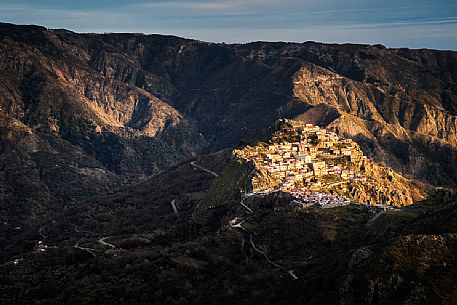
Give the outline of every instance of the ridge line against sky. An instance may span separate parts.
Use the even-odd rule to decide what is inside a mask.
[[[78,32],[133,32],[167,34],[213,42],[285,41],[300,42],[313,40],[323,42],[381,44],[392,47],[427,48],[457,50],[457,2],[453,0],[386,0],[382,2],[367,0],[227,0],[196,0],[158,1],[138,0],[128,1],[116,0],[80,1],[41,0],[38,5],[36,0],[0,0],[0,21],[18,24],[37,24],[52,28],[63,28]]]

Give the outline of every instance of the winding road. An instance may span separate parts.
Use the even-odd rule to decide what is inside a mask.
[[[277,264],[272,261],[265,252],[256,247],[255,243],[253,241],[253,237],[250,232],[250,243],[253,249],[260,254],[264,256],[267,262],[274,266],[278,268],[286,271],[294,280],[298,278],[295,274],[293,270],[288,270],[284,267]],[[247,210],[249,214],[253,214],[255,212],[250,208],[244,204],[244,200],[249,197],[256,194],[255,192],[251,193],[243,193],[242,196],[243,196],[240,204]],[[219,175],[213,171],[212,171],[197,164],[196,165],[196,161],[192,161],[190,164],[193,166],[194,170],[200,169],[211,174],[215,177],[218,177]],[[245,230],[241,225],[248,219],[246,219],[235,225],[230,225],[231,228],[239,228],[244,231]],[[247,260],[247,257],[244,252],[244,247],[245,241],[242,233],[241,232],[242,244],[242,251]],[[172,204],[173,206],[173,201]]]
[[[113,237],[111,236],[107,236],[109,237],[104,237],[99,239],[98,242],[102,244],[103,245],[107,246],[114,249],[116,248],[116,246],[110,243],[105,241],[107,239]]]
[[[249,214],[253,214],[254,213],[253,210],[243,203],[245,199],[255,194],[253,193],[242,193],[243,198],[242,199],[240,202],[241,205],[247,210]]]
[[[293,279],[294,280],[298,279],[299,278],[295,275],[294,270],[289,270],[286,268],[272,261],[265,252],[256,247],[256,246],[253,241],[253,236],[250,232],[250,243],[253,249],[260,254],[263,255],[266,261],[273,266],[286,271]]]
[[[79,242],[77,242],[77,244],[76,242],[74,246],[73,244],[73,247],[84,251],[90,253],[93,257],[97,257],[96,256],[95,252],[100,250],[84,247],[79,246]]]
[[[252,217],[251,216],[235,224],[231,224],[229,221],[229,229],[236,228],[242,229],[240,231],[236,231],[240,234],[241,240],[241,250],[247,262],[248,258],[244,250],[245,246],[245,239],[243,235],[243,231],[249,234],[249,241],[254,251],[262,255],[268,263],[275,267],[283,270],[287,272],[292,278],[294,280],[298,279],[293,270],[288,270],[287,268],[276,263],[271,260],[265,251],[263,251],[256,246],[253,240],[253,235],[245,230],[245,228],[241,225]],[[264,192],[255,193],[257,192],[247,193],[242,192],[242,198],[240,204],[247,210],[248,214],[254,214],[254,211],[244,203],[245,199],[254,195],[265,195]]]
[[[210,170],[197,164],[196,165],[196,161],[193,161],[189,163],[193,166],[194,170],[200,169],[201,170],[209,173],[213,175],[214,177],[218,177],[219,175],[213,171]]]
[[[74,248],[82,250],[89,253],[93,256],[96,257],[96,253],[94,252],[104,251],[102,250],[92,248],[84,247],[79,246],[79,242],[76,242],[73,246]],[[116,246],[106,241],[108,239],[114,236],[105,236],[107,237],[102,237],[99,239],[97,241],[104,246],[106,246],[113,249],[117,248]],[[79,230],[78,226],[76,224],[74,227],[74,231],[78,233],[83,233],[81,232],[89,233],[97,235],[101,235],[101,234],[93,232]]]

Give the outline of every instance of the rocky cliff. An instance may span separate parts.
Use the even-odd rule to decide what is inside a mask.
[[[305,118],[333,129],[339,134],[357,140],[366,155],[413,178],[434,184],[455,185],[457,180],[456,129],[457,101],[456,97],[457,53],[427,50],[387,49],[381,46],[355,45],[333,45],[314,43],[255,43],[240,45],[214,44],[168,36],[132,34],[78,34],[64,30],[51,30],[41,27],[0,24],[0,149],[2,153],[0,173],[4,206],[29,206],[43,199],[57,205],[72,201],[158,173],[183,160],[202,152],[211,152],[257,138],[278,118]]]

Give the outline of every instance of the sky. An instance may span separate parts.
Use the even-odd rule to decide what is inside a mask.
[[[346,43],[382,44],[388,47],[428,48],[446,50],[457,50],[457,0],[311,0],[173,0],[169,1],[133,0],[0,0],[0,22],[8,22],[18,24],[36,24],[51,28],[63,28],[78,32],[132,32],[168,34],[207,41],[232,43],[256,41],[288,41],[297,42],[312,41]]]

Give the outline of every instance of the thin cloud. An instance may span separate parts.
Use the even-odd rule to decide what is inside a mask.
[[[189,9],[194,10],[217,11],[232,10],[261,5],[278,4],[285,4],[289,1],[271,0],[225,0],[221,1],[168,1],[148,2],[137,4],[132,5],[133,7],[142,8],[163,8],[184,10]]]
[[[382,4],[363,0],[269,0],[222,0],[218,1],[200,0],[193,1],[189,0],[163,1],[134,0],[122,3],[121,0],[113,0],[112,6],[101,5],[108,0],[93,2],[90,7],[84,4],[86,0],[62,2],[58,5],[44,0],[38,6],[37,1],[27,0],[1,0],[0,21],[23,24],[37,24],[52,28],[65,28],[80,32],[138,32],[172,34],[209,41],[228,42],[245,42],[253,40],[269,40],[300,41],[309,39],[318,41],[377,42],[398,47],[399,43],[414,47],[457,48],[456,34],[457,30],[457,3],[446,2],[437,0],[432,4],[423,0],[405,0],[400,3],[389,0]]]
[[[201,10],[216,11],[223,10],[231,8],[231,6],[229,3],[207,2],[156,2],[152,3],[145,3],[134,6],[141,8],[158,8],[179,9],[184,10],[188,9],[197,10]]]

